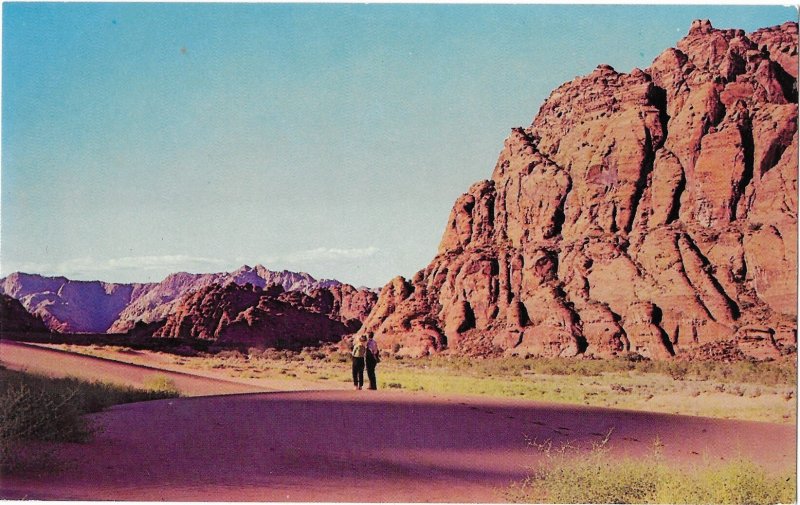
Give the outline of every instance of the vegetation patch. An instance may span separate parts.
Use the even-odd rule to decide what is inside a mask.
[[[149,394],[155,395],[161,398],[175,397],[180,396],[180,392],[175,383],[174,380],[162,374],[155,374],[144,379],[144,390],[139,390]],[[134,395],[137,390],[133,389]],[[123,404],[127,402],[119,402]]]
[[[653,361],[632,353],[611,359],[508,357],[468,357],[443,354],[421,358],[384,356],[377,370],[379,389],[400,389],[409,393],[417,391],[507,397],[550,402],[700,416],[791,424],[796,422],[796,390],[797,364],[795,355],[762,362],[727,362],[671,360]],[[157,359],[186,369],[215,370],[230,377],[286,381],[288,389],[295,388],[298,380],[312,382],[352,382],[349,351],[328,343],[324,346],[297,351],[253,348],[243,351],[228,350],[214,354],[203,352],[191,357],[157,353]],[[68,350],[148,365],[148,357],[122,354],[109,347],[99,351],[71,345]]]
[[[84,414],[98,412],[113,405],[132,402],[174,397],[179,396],[177,390],[164,387],[166,383],[156,380],[156,389],[145,390],[101,382],[88,382],[71,378],[54,378],[0,369],[0,470],[7,472],[40,469],[52,462],[52,450],[44,442],[86,442],[93,433],[93,428]]]
[[[796,474],[772,475],[754,463],[741,459],[721,465],[687,468],[676,468],[667,464],[660,455],[657,441],[652,456],[639,460],[628,458],[614,460],[609,455],[608,438],[602,442],[595,445],[587,454],[569,446],[554,449],[549,441],[542,444],[532,443],[535,448],[545,454],[545,461],[525,481],[511,486],[504,495],[507,500],[513,502],[556,503],[670,503],[693,504],[761,504],[794,503],[796,494]]]

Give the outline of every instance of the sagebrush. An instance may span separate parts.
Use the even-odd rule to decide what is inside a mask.
[[[586,453],[569,446],[554,449],[549,442],[533,445],[544,454],[544,461],[526,480],[510,487],[506,494],[506,500],[516,502],[553,503],[587,503],[698,504],[742,504],[763,505],[796,502],[796,476],[793,472],[782,475],[770,474],[763,468],[748,460],[738,459],[722,465],[709,465],[704,467],[678,468],[668,465],[659,452],[657,440],[651,456],[641,459],[622,458],[615,461],[609,453],[608,438],[603,443],[597,444]]]
[[[89,382],[71,378],[52,378],[0,369],[0,469],[6,472],[12,472],[33,466],[40,467],[48,462],[51,455],[47,446],[37,446],[37,442],[85,442],[91,435],[94,429],[84,414],[98,412],[113,405],[132,402],[174,397],[179,395],[177,390],[166,388],[155,390],[146,390],[100,382]]]

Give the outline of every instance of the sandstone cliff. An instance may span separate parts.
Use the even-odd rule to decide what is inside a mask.
[[[242,286],[230,281],[227,285],[213,284],[183,296],[172,310],[163,326],[154,333],[156,337],[212,340],[218,343],[242,345],[258,347],[295,348],[340,340],[343,335],[355,332],[360,328],[362,319],[371,308],[377,295],[368,291],[360,291],[348,285],[343,285],[316,289],[307,294],[300,291],[285,291],[281,285],[275,284],[263,289],[248,283]]]
[[[665,50],[648,69],[621,73],[605,65],[554,90],[529,127],[512,129],[489,180],[478,182],[455,202],[436,257],[410,280],[398,277],[385,286],[362,331],[374,331],[383,347],[417,355],[448,349],[467,354],[507,353],[545,356],[610,355],[631,351],[655,358],[691,353],[719,342],[757,342],[761,354],[776,355],[796,344],[797,270],[797,23],[789,23],[747,35],[741,30],[715,30],[708,21],[696,21],[677,47]]]

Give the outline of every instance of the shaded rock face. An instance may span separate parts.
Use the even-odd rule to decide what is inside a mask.
[[[151,285],[145,284],[117,284],[98,281],[75,281],[62,277],[45,277],[33,274],[13,273],[0,281],[0,293],[10,296],[20,301],[29,312],[42,319],[49,329],[63,333],[101,333],[106,331],[117,319],[126,306],[137,296],[148,289]]]
[[[316,289],[340,286],[340,282],[333,280],[318,280],[307,274],[284,271],[271,271],[260,265],[252,267],[246,265],[233,272],[194,274],[182,272],[169,275],[160,283],[128,284],[117,284],[98,281],[75,281],[62,277],[45,277],[33,274],[14,273],[0,280],[0,293],[9,295],[21,301],[27,310],[43,319],[51,330],[63,333],[124,333],[133,329],[137,322],[152,323],[164,320],[184,294],[214,284],[224,284],[230,282],[242,285],[249,283],[260,288],[279,283],[286,291],[295,290],[310,291]]]
[[[415,356],[447,349],[466,354],[500,353],[545,356],[609,356],[630,351],[661,360],[717,341],[736,342],[741,328],[754,325],[796,336],[797,152],[797,23],[789,23],[747,35],[740,30],[715,30],[708,21],[696,21],[685,38],[659,56],[649,69],[623,74],[606,65],[553,91],[530,127],[512,129],[489,180],[478,182],[456,201],[434,260],[410,280],[398,277],[385,286],[362,331],[374,332],[384,348]],[[797,339],[761,339],[778,351],[792,347]]]
[[[48,333],[49,330],[41,319],[29,313],[19,301],[8,295],[0,294],[0,335],[10,332],[27,332]]]
[[[357,331],[362,326],[357,316],[362,316],[367,307],[359,307],[358,298],[365,295],[351,286],[346,285],[315,289],[308,294],[298,291],[285,292],[281,285],[273,284],[263,289],[248,283],[242,286],[230,281],[227,285],[212,284],[182,297],[167,318],[164,325],[153,334],[158,337],[212,340],[218,343],[253,346],[263,348],[295,348],[340,340],[343,335]],[[372,297],[372,303],[377,295],[367,291]]]
[[[108,331],[114,333],[128,332],[137,322],[152,323],[165,319],[184,294],[215,284],[225,284],[231,282],[241,285],[248,283],[261,288],[274,284],[280,285],[287,291],[299,290],[306,291],[324,287],[338,286],[340,282],[333,280],[318,280],[306,273],[299,273],[287,271],[271,271],[260,265],[252,267],[246,265],[232,272],[204,274],[193,274],[182,272],[169,275],[162,281],[145,290],[128,305],[110,327]]]

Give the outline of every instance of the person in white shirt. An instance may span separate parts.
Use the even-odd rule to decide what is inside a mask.
[[[379,355],[379,351],[377,343],[374,339],[374,334],[371,332],[367,333],[368,339],[366,345],[367,350],[366,357],[366,368],[369,381],[369,390],[377,390],[377,383],[375,371],[376,365],[380,360]]]
[[[363,388],[364,377],[365,355],[368,354],[366,343],[366,337],[362,334],[359,339],[354,339],[354,344],[352,353],[352,370],[354,386],[354,389],[359,390]]]

